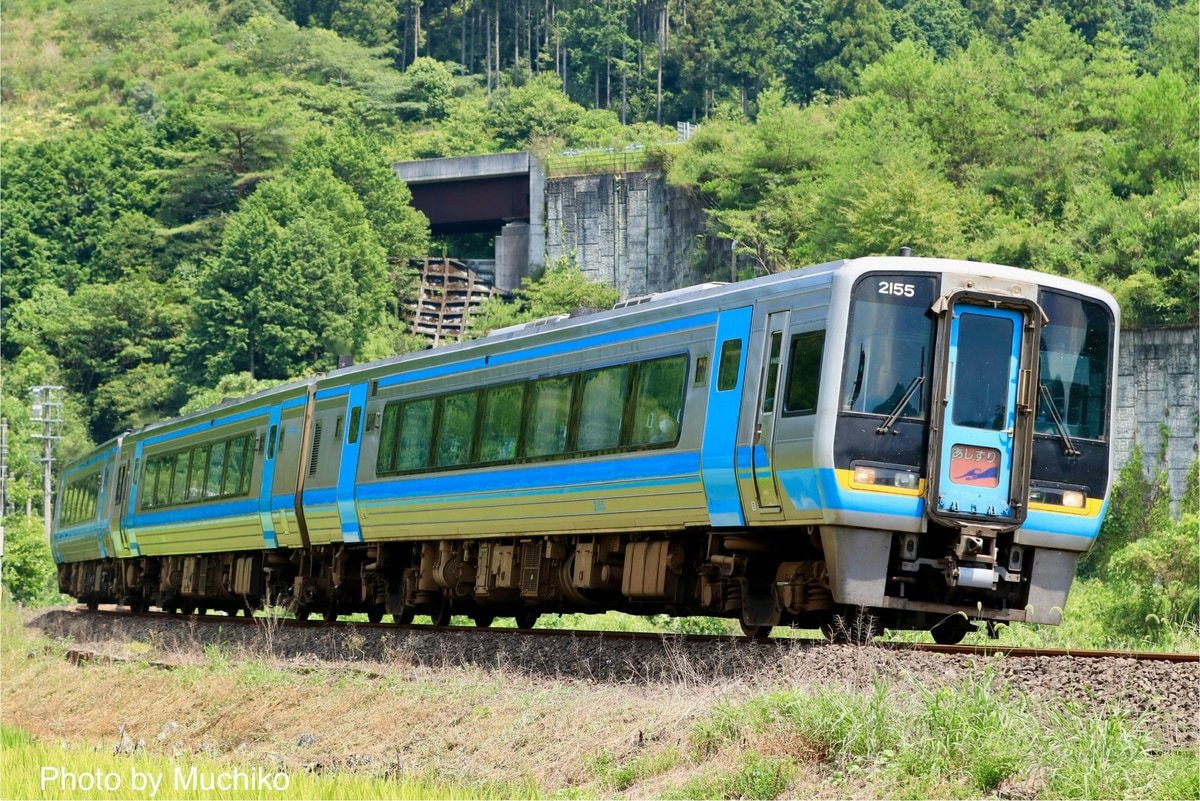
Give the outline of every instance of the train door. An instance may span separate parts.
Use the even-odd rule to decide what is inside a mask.
[[[140,550],[136,540],[135,518],[139,494],[140,475],[143,462],[143,441],[135,444],[131,454],[123,448],[122,458],[125,464],[129,466],[126,487],[123,491],[123,498],[118,501],[121,510],[120,529],[120,545],[129,551],[129,555],[140,556]]]
[[[742,398],[753,308],[748,306],[719,313],[716,342],[716,369],[711,371],[705,426],[701,454],[701,470],[711,525],[717,526],[744,526],[745,522],[737,481],[735,460],[737,429]]]
[[[119,557],[129,557],[133,555],[130,545],[130,537],[125,518],[125,504],[131,492],[133,458],[131,450],[127,450],[119,445],[114,458],[115,466],[115,483],[112,487],[107,516],[115,554]]]
[[[367,383],[350,386],[347,404],[347,421],[338,474],[337,489],[337,506],[344,543],[361,543],[363,539],[356,509],[356,490],[358,464],[365,418],[365,412],[367,396]]]
[[[1031,394],[1036,381],[1034,355],[1040,327],[1040,310],[1032,303],[1029,308],[975,305],[963,299],[949,304],[939,391],[943,401],[935,410],[937,436],[931,440],[930,486],[926,501],[932,517],[956,525],[977,525],[995,528],[1014,528],[1024,520],[1028,495],[1028,478],[1032,433]]]
[[[282,407],[277,403],[270,407],[263,455],[259,496],[259,515],[263,531],[264,547],[271,549],[278,548],[274,522],[272,518],[271,504],[277,455],[280,435],[280,426]]]
[[[780,498],[772,458],[777,410],[777,401],[783,357],[784,340],[789,315],[787,310],[769,314],[764,342],[763,367],[760,381],[753,440],[751,444],[751,465],[758,510],[766,512],[781,511]]]

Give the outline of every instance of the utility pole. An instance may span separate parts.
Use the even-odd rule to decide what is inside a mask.
[[[43,386],[31,387],[32,403],[31,423],[43,423],[43,432],[33,434],[33,438],[43,440],[44,454],[41,460],[43,464],[43,498],[44,524],[47,540],[49,540],[52,526],[52,469],[54,444],[62,435],[63,412],[62,407],[62,386]]]
[[[8,445],[7,441],[8,425],[6,418],[0,418],[0,559],[4,553],[4,520],[8,513],[7,488],[8,464]]]

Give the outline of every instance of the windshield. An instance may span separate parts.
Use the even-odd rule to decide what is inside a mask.
[[[929,374],[933,322],[929,310],[933,303],[936,289],[936,278],[931,276],[895,275],[871,275],[861,279],[854,289],[841,410],[875,414],[922,418],[926,416],[926,392],[923,387],[905,397],[915,380]]]
[[[1105,424],[1108,398],[1112,322],[1107,309],[1102,304],[1043,289],[1039,300],[1050,322],[1042,330],[1040,345],[1040,399],[1035,429],[1038,434],[1058,435],[1054,414],[1046,405],[1052,402],[1070,437],[1101,440],[1107,434]]]

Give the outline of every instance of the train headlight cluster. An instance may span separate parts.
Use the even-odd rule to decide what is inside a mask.
[[[854,472],[853,480],[855,484],[897,488],[916,491],[919,487],[920,476],[917,468],[897,465],[883,465],[875,463],[864,463],[856,462],[852,464]]]
[[[1036,483],[1031,486],[1029,500],[1031,504],[1042,504],[1052,506],[1059,506],[1074,510],[1086,510],[1088,496],[1086,487],[1073,487],[1061,485],[1040,484]]]

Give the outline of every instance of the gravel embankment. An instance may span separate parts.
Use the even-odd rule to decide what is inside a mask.
[[[514,635],[472,630],[441,632],[406,629],[300,627],[203,622],[185,618],[93,615],[58,608],[31,617],[29,625],[55,638],[69,638],[75,647],[112,655],[175,662],[203,659],[206,647],[217,647],[232,658],[269,658],[294,668],[333,666],[367,670],[476,668],[517,672],[533,679],[577,680],[615,684],[708,685],[734,681],[753,687],[784,688],[830,684],[869,691],[881,679],[901,692],[987,681],[1048,710],[1071,704],[1087,714],[1121,709],[1159,734],[1168,747],[1192,746],[1200,739],[1200,663],[1141,662],[1131,659],[976,657],[785,641],[750,643],[730,640],[714,643],[691,642],[670,636],[657,641]]]

